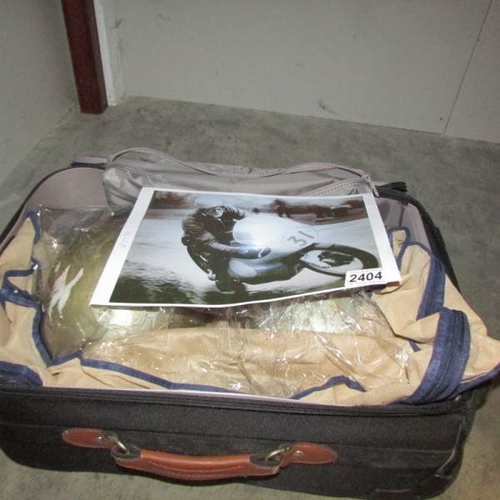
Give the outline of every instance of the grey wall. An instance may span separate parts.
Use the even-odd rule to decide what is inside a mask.
[[[119,38],[118,51],[124,88],[127,94],[251,108],[398,127],[500,142],[500,64],[500,0],[143,0],[115,0],[111,9],[109,0],[96,0],[107,5],[109,31]]]
[[[0,182],[5,178],[50,129],[54,127],[75,104],[76,97],[60,1],[56,0],[3,0],[0,7],[0,113]]]
[[[466,74],[450,119],[447,131],[450,135],[475,139],[482,139],[500,142],[500,0],[494,0],[488,13],[475,51]]]

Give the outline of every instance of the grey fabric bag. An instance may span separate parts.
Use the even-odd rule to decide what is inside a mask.
[[[81,156],[75,158],[76,163],[91,164],[106,164],[103,182],[110,207],[117,213],[130,209],[142,187],[157,187],[205,191],[218,191],[266,194],[320,196],[346,195],[377,190],[368,174],[361,170],[328,163],[307,163],[284,168],[269,169],[217,164],[182,162],[162,152],[146,148],[131,148],[104,158]]]

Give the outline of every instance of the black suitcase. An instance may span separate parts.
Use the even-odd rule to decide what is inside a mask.
[[[6,455],[19,464],[51,470],[133,473],[189,484],[204,484],[216,481],[242,481],[260,486],[331,496],[344,496],[375,499],[419,499],[438,495],[451,484],[459,471],[465,442],[471,428],[475,411],[485,398],[486,385],[465,392],[452,400],[418,405],[396,404],[380,406],[336,407],[261,398],[168,391],[164,392],[70,389],[38,387],[31,384],[28,376],[21,385],[18,377],[10,382],[5,369],[0,384],[0,445]],[[6,240],[14,233],[27,210],[57,196],[58,205],[72,207],[106,203],[101,187],[102,169],[87,167],[78,167],[54,174],[37,187],[2,239]],[[432,249],[444,264],[451,279],[455,280],[442,238],[423,207],[406,193],[403,184],[396,183],[379,187],[380,198],[401,207],[414,218],[418,215]],[[73,193],[78,188],[80,194],[76,202]]]

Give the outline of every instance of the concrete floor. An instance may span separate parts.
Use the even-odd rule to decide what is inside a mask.
[[[126,102],[98,116],[72,114],[56,129],[50,132],[0,186],[0,229],[5,226],[32,187],[47,174],[69,164],[74,153],[106,155],[125,148],[137,146],[160,149],[182,160],[271,167],[286,166],[311,161],[332,162],[364,169],[372,174],[374,180],[406,181],[411,193],[425,205],[443,232],[463,293],[487,324],[491,336],[500,339],[500,320],[497,298],[500,268],[500,225],[497,220],[500,207],[500,145],[448,138],[439,135],[258,111],[130,97]],[[200,488],[174,485],[140,477],[99,474],[62,473],[33,470],[15,464],[0,452],[0,498],[49,500],[103,498],[135,500],[215,498],[220,499],[291,500],[321,498],[313,495],[275,491],[244,485],[219,485]],[[458,479],[439,499],[493,500],[499,498],[500,426],[500,388],[493,389],[484,407],[479,410],[466,449],[464,463]]]

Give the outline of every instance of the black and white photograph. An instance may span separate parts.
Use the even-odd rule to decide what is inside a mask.
[[[143,188],[105,267],[91,301],[93,305],[181,306],[218,307],[276,300],[374,284],[382,284],[399,281],[399,274],[373,194],[365,194],[337,197],[297,197],[226,193],[182,191]]]

